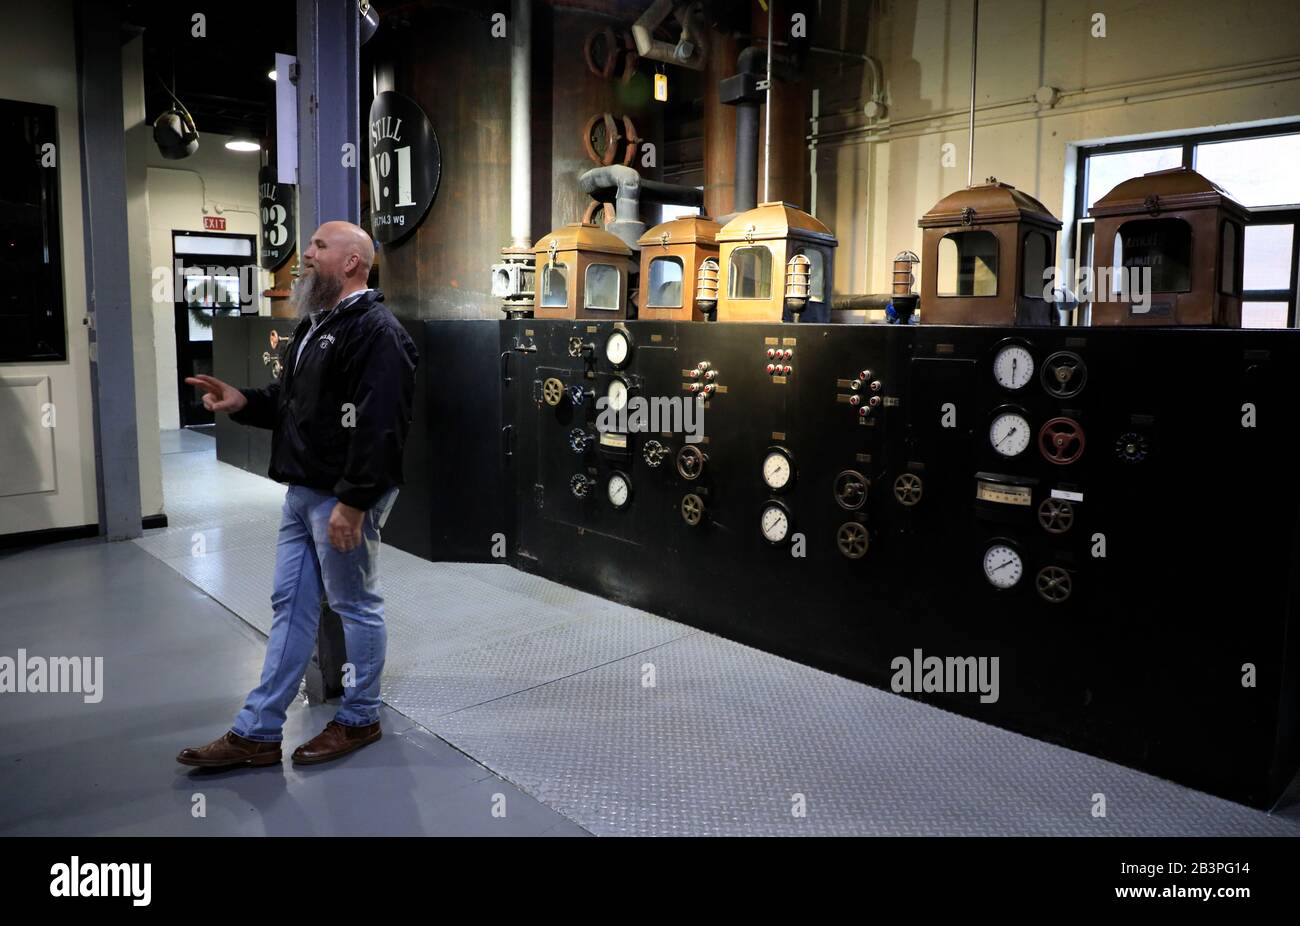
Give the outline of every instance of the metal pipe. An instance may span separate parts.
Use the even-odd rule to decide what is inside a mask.
[[[978,32],[979,0],[973,0],[971,59],[970,92],[969,123],[968,130],[968,171],[967,184],[969,188],[973,183],[973,164],[976,99],[976,76]]]
[[[747,95],[743,101],[736,104],[736,142],[735,165],[733,180],[733,210],[737,213],[748,211],[757,205],[757,181],[759,130],[759,103]],[[742,49],[737,60],[739,73],[754,75],[760,73],[760,61],[764,56],[763,50],[755,45]]]
[[[510,105],[511,131],[511,213],[510,224],[512,248],[527,248],[531,246],[531,102],[530,98],[531,44],[531,0],[512,0],[511,97]]]
[[[819,88],[813,88],[812,96],[811,134],[809,144],[810,204],[809,213],[815,217],[817,210],[817,188],[818,184],[817,165],[817,135],[819,128],[820,92]]]
[[[606,230],[618,237],[634,251],[640,250],[638,241],[645,231],[645,225],[640,218],[640,201],[677,204],[700,207],[703,203],[703,191],[696,188],[650,180],[643,180],[635,169],[620,164],[593,168],[583,173],[577,180],[580,190],[600,202],[614,202],[616,219],[606,226]]]
[[[776,0],[769,0],[767,12],[768,12],[766,66],[765,132],[764,143],[764,202],[770,201],[771,120],[772,74],[773,8]]]

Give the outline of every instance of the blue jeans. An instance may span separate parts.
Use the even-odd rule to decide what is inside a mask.
[[[250,693],[231,730],[241,736],[258,741],[280,741],[287,708],[296,695],[315,646],[323,590],[333,611],[342,618],[347,661],[344,667],[344,696],[335,721],[360,727],[378,721],[381,707],[380,679],[385,659],[386,635],[378,576],[380,534],[399,489],[393,487],[364,515],[362,543],[345,554],[333,548],[328,538],[328,519],[338,500],[328,493],[296,485],[287,489],[278,538],[272,606],[274,613],[260,684]]]

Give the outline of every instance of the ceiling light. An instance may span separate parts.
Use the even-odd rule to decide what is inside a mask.
[[[261,146],[259,142],[244,138],[233,138],[226,142],[225,147],[230,150],[240,152],[252,152],[261,150]]]

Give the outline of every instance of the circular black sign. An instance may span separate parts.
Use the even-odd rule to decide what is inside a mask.
[[[259,175],[259,207],[261,226],[261,251],[260,264],[263,269],[273,271],[280,267],[296,248],[296,185],[277,182],[275,168],[269,165],[261,168]]]
[[[369,181],[372,236],[383,245],[400,241],[411,233],[423,219],[435,197],[440,177],[441,163],[440,148],[432,126],[421,108],[411,99],[392,91],[377,94],[369,112]]]

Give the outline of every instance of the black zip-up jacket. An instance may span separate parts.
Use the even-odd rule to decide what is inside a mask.
[[[351,507],[368,511],[390,487],[402,484],[402,452],[411,421],[418,351],[407,332],[382,302],[384,294],[372,289],[329,315],[312,334],[299,359],[298,348],[312,325],[309,317],[301,319],[284,354],[279,380],[264,388],[241,389],[249,404],[231,417],[232,421],[273,430],[269,476],[274,480],[329,492]]]

